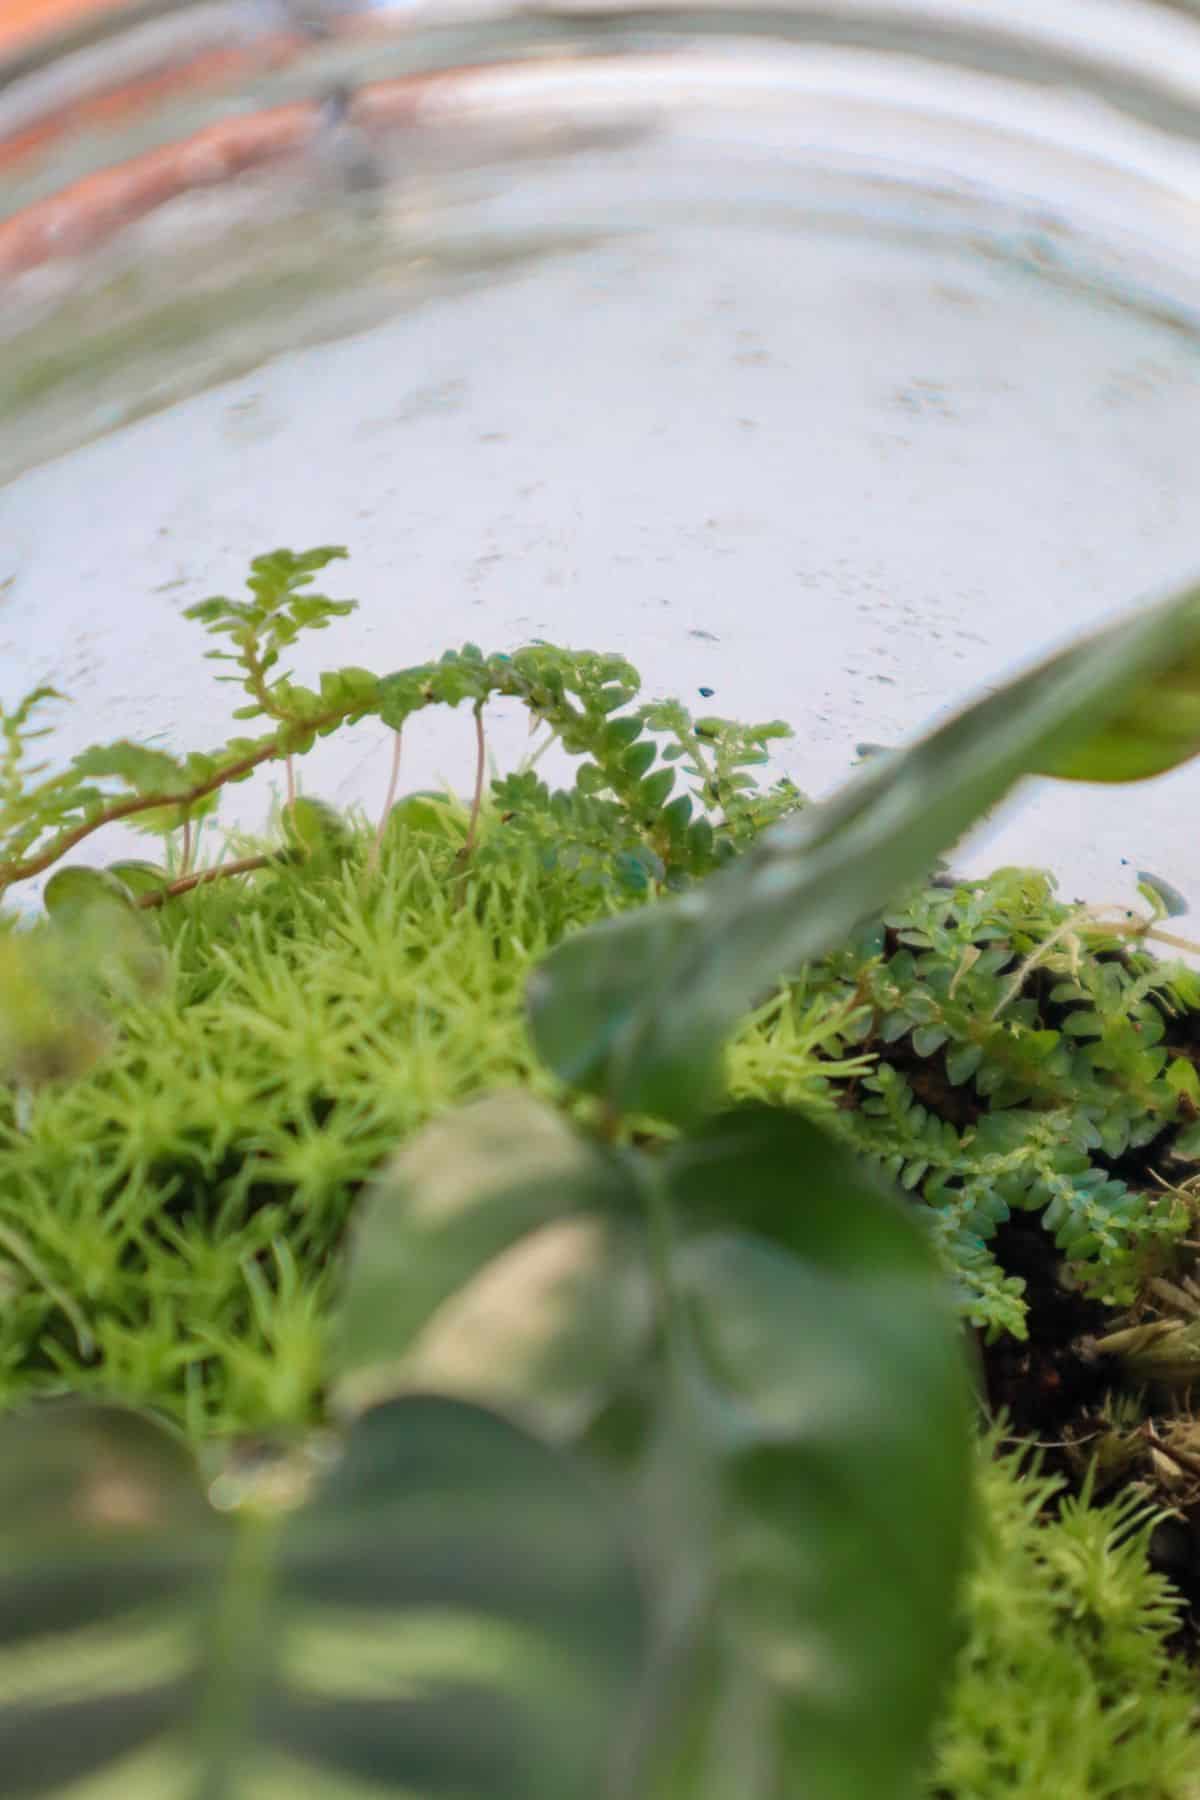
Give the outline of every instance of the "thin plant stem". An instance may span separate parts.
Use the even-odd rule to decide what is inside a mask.
[[[193,850],[192,816],[188,814],[184,817],[180,867],[181,876],[186,876],[190,873]]]
[[[688,1671],[712,1610],[711,1545],[717,1522],[712,1502],[705,1503],[706,1484],[692,1479],[704,1473],[704,1454],[696,1440],[689,1399],[689,1354],[672,1273],[673,1230],[669,1199],[659,1170],[641,1159],[630,1163],[645,1211],[648,1272],[656,1296],[659,1327],[666,1354],[666,1378],[676,1406],[667,1408],[667,1430],[649,1452],[641,1483],[643,1504],[655,1534],[662,1536],[665,1554],[642,1689],[617,1754],[620,1793],[643,1791],[654,1768],[662,1718],[672,1714],[686,1692]]]
[[[1081,908],[1074,911],[1022,961],[998,999],[989,1017],[989,1023],[994,1023],[1000,1015],[1020,993],[1028,976],[1043,962],[1045,958],[1063,939],[1076,930],[1087,914],[1087,908]]]
[[[1087,916],[1096,922],[1101,929],[1119,936],[1153,940],[1177,949],[1200,954],[1200,943],[1168,931],[1161,930],[1157,923],[1144,918],[1109,921],[1103,917],[1106,912],[1122,909],[1113,906],[1093,905],[1084,909]]]
[[[158,908],[169,899],[221,879],[250,872],[267,867],[278,860],[278,852],[270,852],[251,856],[191,873],[159,888],[138,896],[134,904],[140,909]]]
[[[457,858],[460,868],[460,877],[454,902],[455,909],[461,907],[465,899],[467,874],[471,858],[475,848],[481,811],[486,763],[486,743],[483,722],[483,700],[475,703],[474,714],[477,750],[474,787],[466,837]]]
[[[468,861],[475,848],[481,812],[486,765],[486,744],[483,720],[483,704],[481,700],[474,706],[474,715],[477,751],[474,788],[468,828],[461,855],[464,862]]]
[[[393,747],[389,780],[384,803],[374,836],[367,867],[373,872],[378,868],[386,826],[395,802],[401,765],[402,733],[399,728],[393,732]]]
[[[1200,954],[1200,943],[1176,934],[1161,930],[1154,925],[1131,932],[1123,932],[1124,935],[1134,935],[1146,938],[1173,948]],[[1115,927],[1120,931],[1122,927]]]
[[[289,807],[294,807],[296,799],[296,788],[294,764],[294,758],[289,754],[285,761],[288,803]]]
[[[994,1022],[1020,992],[1028,976],[1065,937],[1090,923],[1117,936],[1142,940],[1151,939],[1177,949],[1200,954],[1200,944],[1178,935],[1161,930],[1154,922],[1141,919],[1105,920],[1105,913],[1119,908],[1097,905],[1085,905],[1076,909],[1044,940],[1025,959],[1014,973],[992,1011],[989,1022]]]
[[[202,1792],[205,1800],[230,1800],[243,1791],[244,1744],[252,1734],[256,1695],[252,1679],[268,1652],[269,1630],[274,1614],[272,1594],[280,1575],[276,1549],[283,1522],[282,1510],[247,1503],[234,1518],[228,1564],[216,1592],[207,1680],[199,1695],[199,1715],[207,1753]]]
[[[522,769],[526,772],[533,770],[547,752],[558,740],[558,733],[554,727],[550,726],[547,735],[540,744],[522,763]]]
[[[50,867],[74,846],[102,828],[148,810],[171,806],[180,807],[192,804],[268,761],[278,759],[282,753],[277,743],[271,742],[220,768],[211,776],[182,792],[163,792],[134,796],[105,809],[102,813],[58,834],[45,849],[25,859],[0,865],[0,889],[33,877]],[[314,730],[340,722],[346,715],[346,708],[337,708],[310,721]]]

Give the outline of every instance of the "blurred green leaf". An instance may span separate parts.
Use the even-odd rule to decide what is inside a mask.
[[[675,1505],[667,1510],[665,1555],[685,1559],[675,1585],[699,1597],[689,1644],[687,1698],[662,1737],[653,1800],[860,1800],[912,1792],[952,1659],[957,1582],[963,1559],[969,1464],[968,1390],[959,1332],[935,1259],[912,1218],[840,1147],[795,1115],[753,1109],[726,1118],[708,1137],[682,1145],[669,1159],[664,1181],[680,1230],[690,1232],[672,1259],[671,1282],[683,1343],[686,1393],[714,1499],[704,1507],[702,1464],[689,1475],[693,1517],[708,1524],[688,1540]]]
[[[219,805],[220,796],[217,791],[185,805],[154,807],[130,816],[127,822],[134,829],[147,835],[166,836],[180,829],[189,822],[193,823],[215,813]]]
[[[628,1084],[617,1086],[628,1053],[625,1047],[638,1016],[638,999],[657,987],[663,969],[673,964],[703,920],[702,903],[696,889],[669,903],[656,903],[622,915],[563,941],[534,972],[527,987],[531,1024],[538,1055],[560,1079],[572,1086],[609,1096],[620,1107]],[[708,820],[699,820],[690,829],[708,827]]]
[[[0,1755],[4,1792],[14,1800],[49,1795],[183,1726],[198,1702],[198,1674],[188,1627],[221,1563],[221,1524],[206,1506],[188,1455],[155,1424],[118,1408],[67,1403],[8,1418],[0,1429]]]
[[[460,1402],[416,1396],[373,1408],[357,1421],[339,1458],[294,1456],[255,1473],[235,1470],[213,1485],[222,1512],[209,1505],[184,1453],[154,1424],[111,1407],[50,1407],[0,1426],[0,1745],[6,1797],[30,1800],[130,1764],[130,1800],[157,1800],[164,1788],[202,1800],[251,1800],[282,1775],[291,1792],[309,1791],[309,1775],[373,1782],[372,1793],[503,1797],[508,1800],[601,1800],[639,1670],[643,1614],[638,1584],[612,1502],[582,1471],[499,1417]],[[157,1785],[141,1786],[136,1756],[158,1745]]]
[[[92,747],[75,758],[71,766],[76,776],[97,780],[115,780],[138,796],[186,791],[192,778],[186,764],[170,754],[152,747],[123,740],[106,745]],[[210,814],[218,807],[219,795],[213,793],[184,806],[153,807],[130,816],[129,823],[137,830],[155,835],[168,833],[181,827],[187,817],[195,820]]]
[[[74,1078],[90,1069],[108,1049],[111,1036],[94,997],[81,980],[82,969],[67,933],[45,927],[0,934],[0,1078],[35,1088],[49,1081]]]
[[[491,1094],[424,1128],[377,1178],[359,1216],[340,1313],[338,1360],[348,1392],[371,1392],[400,1378],[532,1410],[542,1430],[575,1430],[649,1328],[650,1302],[638,1246],[630,1178],[618,1157],[575,1134],[557,1113],[524,1092]]]
[[[542,1446],[500,1417],[463,1402],[414,1395],[373,1408],[357,1424],[343,1460],[286,1536],[282,1564],[282,1608],[291,1650],[291,1680],[268,1704],[265,1734],[292,1758],[297,1777],[311,1763],[404,1795],[491,1796],[519,1800],[602,1800],[640,1669],[643,1624],[640,1588],[613,1503],[572,1461]]]
[[[1115,652],[1125,643],[1136,665],[1116,706],[1103,702],[1103,714],[1084,738],[1039,760],[1034,772],[1063,779],[1097,782],[1130,782],[1156,777],[1192,759],[1200,750],[1200,650],[1196,645],[1195,625],[1198,597],[1194,589],[1175,601],[1137,615],[1064,653],[1081,661],[1107,639]],[[1156,656],[1150,646],[1173,608],[1178,609],[1174,643],[1165,644],[1166,656]]]
[[[135,896],[159,891],[170,884],[170,876],[167,870],[160,865],[143,860],[129,860],[109,865],[107,873],[119,881]]]
[[[410,793],[397,800],[389,813],[387,823],[387,839],[402,830],[420,833],[428,833],[460,846],[465,839],[470,819],[469,811],[454,794],[430,790]]]
[[[92,747],[75,757],[73,766],[77,773],[92,779],[116,779],[138,794],[146,794],[182,788],[186,783],[183,767],[178,758],[151,746],[123,740],[106,745]]]
[[[377,701],[379,683],[377,677],[369,671],[357,666],[347,666],[334,670],[322,672],[319,678],[321,702],[326,707],[347,706],[360,707],[364,713],[371,710]]]
[[[73,1004],[64,1009],[60,1029],[79,1011],[79,1000],[87,989],[107,1000],[144,998],[160,987],[165,975],[165,954],[148,919],[135,908],[133,891],[116,872],[71,864],[58,869],[46,883],[43,899],[53,930],[20,937],[29,976],[41,987],[42,1001],[27,996],[32,1011],[24,1023],[14,1015],[10,1028],[18,1033],[32,1026],[41,1011],[61,1009],[63,992],[73,996]],[[152,870],[152,865],[127,865],[144,889],[149,885],[138,871]]]
[[[285,835],[292,846],[310,856],[325,853],[337,854],[347,849],[352,840],[350,829],[337,810],[329,803],[314,797],[300,795],[285,805],[282,816]]]
[[[65,865],[56,870],[46,883],[43,893],[43,900],[47,913],[59,921],[81,917],[96,907],[127,909],[131,906],[131,891],[115,872],[82,865]]]
[[[601,925],[558,945],[539,969],[530,990],[532,1025],[539,1052],[559,1077],[603,1096],[614,1110],[680,1120],[702,1116],[721,1092],[721,1049],[729,1031],[782,974],[837,945],[860,923],[929,869],[1022,775],[1033,772],[1112,780],[1171,766],[1200,748],[1200,691],[1194,736],[1181,712],[1194,675],[1200,687],[1200,597],[1191,589],[1066,649],[958,715],[907,750],[873,760],[832,800],[794,814],[762,837],[752,850],[682,899]],[[1126,758],[1117,756],[1111,721],[1140,739]],[[1174,701],[1153,730],[1153,698],[1160,690]]]
[[[644,805],[648,813],[655,813],[663,806],[674,784],[674,771],[668,767],[661,769],[650,775],[641,783],[638,792],[640,803]]]

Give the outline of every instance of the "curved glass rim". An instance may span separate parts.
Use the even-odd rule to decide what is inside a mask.
[[[117,403],[118,359],[138,357],[138,314],[186,347],[220,331],[234,299],[267,349],[240,346],[227,367],[252,366],[287,345],[355,330],[395,303],[397,242],[338,245],[363,295],[327,294],[325,323],[301,322],[279,280],[329,289],[332,277],[313,238],[313,168],[324,127],[322,97],[339,90],[352,101],[351,125],[419,163],[511,167],[513,157],[563,154],[601,135],[673,135],[698,168],[750,155],[770,193],[773,166],[874,177],[883,223],[903,187],[990,254],[1042,259],[1054,278],[1104,287],[1196,335],[1200,317],[1200,14],[1137,0],[809,0],[739,7],[726,0],[660,0],[634,8],[609,0],[558,0],[512,8],[506,0],[427,0],[401,12],[366,11],[350,0],[327,34],[292,40],[287,54],[239,0],[141,0],[95,18],[85,44],[63,37],[17,74],[0,62],[0,291],[5,295],[0,413],[11,441],[29,395],[53,387],[61,399],[86,375],[81,442],[223,376],[194,368],[129,380],[129,408]],[[153,44],[157,70],[189,67],[217,32],[229,51],[238,19],[249,58],[191,90],[150,86],[145,109],[90,130],[82,113],[26,177],[3,165],[5,137],[28,127],[56,81],[58,105],[75,77],[128,85]],[[65,446],[65,413],[50,449],[11,445],[0,478]],[[406,229],[405,254],[442,256],[447,243]],[[459,279],[470,260],[450,225],[449,259]],[[117,293],[115,337],[94,298]]]
[[[1052,86],[1066,82],[1161,129],[1191,135],[1200,130],[1200,9],[1177,0],[873,0],[794,0],[789,4],[730,4],[728,0],[656,0],[652,6],[611,0],[418,0],[404,7],[379,0],[341,0],[318,32],[280,9],[275,18],[253,10],[253,0],[129,0],[0,56],[0,144],[46,105],[47,80],[53,78],[56,105],[88,84],[98,92],[170,63],[186,62],[216,44],[254,51],[272,43],[278,55],[265,85],[280,96],[312,91],[312,76],[336,64],[385,78],[556,52],[562,55],[616,54],[718,38],[880,49],[919,56],[928,62]],[[229,85],[218,84],[211,103],[218,109],[229,104]]]

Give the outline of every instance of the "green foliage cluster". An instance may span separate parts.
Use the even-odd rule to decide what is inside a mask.
[[[768,761],[768,744],[792,734],[779,720],[749,727],[712,715],[696,719],[677,701],[634,704],[641,689],[640,675],[624,658],[539,644],[489,657],[470,644],[435,663],[390,675],[381,682],[380,718],[398,731],[425,705],[470,703],[478,712],[492,695],[518,698],[553,740],[578,761],[573,790],[549,791],[529,769],[497,784],[494,798],[503,813],[530,827],[544,856],[578,869],[582,880],[643,892],[653,884],[676,890],[723,863],[758,832],[804,801],[786,779],[763,793],[752,771]]]
[[[272,731],[255,738],[235,735],[216,750],[179,755],[124,740],[87,750],[54,775],[31,760],[30,746],[49,729],[37,722],[44,705],[63,696],[43,686],[0,715],[0,892],[53,866],[77,844],[107,824],[125,820],[153,834],[185,830],[214,809],[221,787],[245,780],[262,764],[304,756],[321,737],[373,715],[399,734],[413,716],[430,706],[472,705],[479,728],[482,782],[482,711],[491,697],[514,697],[578,763],[574,793],[556,798],[556,821],[567,843],[601,855],[598,879],[622,878],[637,890],[652,880],[676,888],[718,866],[759,830],[802,803],[787,780],[762,793],[752,772],[768,760],[767,744],[791,732],[777,720],[749,728],[713,715],[696,719],[678,702],[641,703],[639,675],[623,658],[538,644],[486,657],[473,643],[433,661],[381,677],[354,665],[325,671],[314,690],[277,671],[283,655],[305,630],[323,629],[357,605],[310,591],[315,575],[346,552],[334,546],[301,553],[280,550],[255,558],[247,581],[249,600],[212,596],[186,612],[220,642],[207,656],[235,667],[218,679],[239,684],[248,696],[234,717],[269,721]],[[526,782],[507,796],[521,814],[542,791]]]
[[[357,832],[351,857],[320,869],[283,864],[195,890],[152,915],[166,968],[160,989],[114,1009],[107,1053],[80,1079],[42,1086],[24,1119],[18,1089],[0,1090],[0,1263],[7,1297],[0,1315],[0,1400],[63,1382],[176,1411],[196,1435],[311,1420],[321,1385],[326,1265],[364,1179],[392,1148],[433,1116],[495,1084],[539,1083],[524,1024],[521,994],[531,966],[562,932],[600,916],[605,900],[523,854],[509,863],[505,882],[480,884],[472,906],[455,905],[455,845],[431,827],[397,823],[387,835],[378,872],[368,872],[369,833]],[[55,1298],[72,1293],[83,1337]],[[18,992],[11,1016],[36,1019]]]
[[[499,1081],[546,1086],[524,1029],[523,990],[534,961],[574,929],[712,870],[802,799],[787,781],[760,791],[753,774],[784,727],[695,719],[677,702],[636,705],[639,677],[624,659],[539,646],[486,659],[475,646],[381,680],[353,667],[322,675],[319,692],[299,686],[279,664],[299,635],[351,610],[310,588],[339,550],[257,557],[244,601],[215,597],[191,608],[247,697],[237,716],[270,720],[274,733],[184,758],[127,742],[87,751],[57,777],[29,763],[41,690],[4,718],[8,756],[0,814],[0,879],[10,884],[50,867],[45,921],[31,928],[0,914],[0,1055],[10,1084],[0,1088],[0,1244],[6,1299],[0,1323],[0,1399],[66,1383],[172,1409],[198,1434],[309,1419],[319,1405],[326,1269],[364,1179],[389,1149],[438,1112]],[[482,704],[491,694],[515,695],[578,762],[574,786],[552,792],[530,767],[497,778],[468,805],[447,794],[403,795],[374,829],[302,794],[283,808],[281,841],[194,871],[192,826],[261,761],[304,755],[320,735],[373,711],[397,732],[425,705],[472,703],[482,735]],[[60,860],[82,837],[123,818],[167,839],[165,863],[120,861],[101,871]]]
[[[1105,1506],[1092,1504],[1090,1493],[1064,1499],[1059,1478],[1040,1473],[1015,1453],[981,1463],[974,1559],[963,1596],[963,1644],[936,1743],[930,1800],[1143,1800],[1192,1800],[1199,1791],[1194,1677],[1168,1647],[1178,1621],[1178,1602],[1165,1579],[1149,1570],[1146,1551],[1154,1516],[1134,1491]]]
[[[69,1377],[183,1408],[195,1427],[305,1416],[319,1389],[319,1292],[360,1184],[388,1147],[442,1109],[500,1080],[547,1082],[525,1031],[521,997],[536,961],[580,928],[712,874],[805,803],[787,781],[764,790],[754,776],[785,727],[692,717],[677,701],[639,702],[640,678],[625,659],[540,645],[487,658],[475,646],[382,679],[345,667],[302,689],[278,665],[304,629],[322,629],[352,607],[310,589],[339,550],[256,558],[244,601],[216,597],[192,608],[248,697],[240,715],[271,720],[270,756],[303,754],[323,731],[373,712],[398,732],[425,705],[470,703],[480,720],[489,695],[514,695],[577,762],[574,785],[553,791],[530,766],[496,778],[468,804],[443,793],[403,795],[375,831],[303,795],[283,809],[283,841],[239,862],[189,874],[177,841],[218,797],[220,770],[238,780],[263,747],[238,738],[201,764],[130,744],[86,752],[60,777],[27,763],[41,689],[8,714],[0,831],[12,880],[15,855],[37,862],[83,822],[125,815],[172,840],[166,864],[120,862],[104,872],[59,863],[46,889],[49,927],[0,930],[0,1052],[16,1086],[0,1092],[0,1216],[11,1300],[0,1323],[0,1394]],[[982,882],[922,885],[808,963],[739,1027],[725,1059],[731,1095],[805,1109],[918,1196],[968,1317],[991,1333],[1026,1331],[1022,1283],[997,1265],[989,1241],[1014,1207],[1040,1211],[1084,1284],[1122,1304],[1189,1223],[1185,1200],[1126,1166],[1131,1156],[1194,1156],[1200,1085],[1189,1049],[1200,1006],[1200,979],[1056,897],[1045,874],[1007,869]],[[189,780],[209,787],[201,797],[143,806]],[[201,1273],[207,1298],[198,1323],[190,1296]],[[205,876],[243,870],[237,887]],[[290,1331],[304,1352],[278,1353]]]
[[[1004,869],[983,880],[925,886],[800,978],[740,1054],[738,1085],[758,1097],[824,1109],[851,1142],[928,1205],[930,1226],[952,1267],[967,1316],[987,1331],[1026,1334],[1022,1282],[1000,1270],[987,1247],[998,1226],[1017,1210],[1038,1211],[1080,1283],[1113,1306],[1130,1304],[1140,1283],[1190,1225],[1191,1207],[1177,1189],[1149,1172],[1195,1158],[1200,1040],[1200,975],[1180,962],[1165,962],[1089,912],[1057,900],[1050,876],[1035,870]],[[830,1064],[820,1082],[810,1060],[794,1060],[795,1033],[807,1029],[809,1047]]]
[[[522,998],[531,970],[555,942],[637,898],[618,881],[591,883],[551,839],[558,814],[536,800],[517,827],[509,777],[488,809],[465,905],[455,903],[466,807],[424,796],[396,807],[373,875],[370,832],[347,826],[342,858],[318,868],[276,862],[238,882],[212,883],[155,912],[156,983],[77,1018],[60,996],[78,995],[79,945],[72,939],[44,1019],[27,985],[5,992],[4,1018],[24,1020],[26,1055],[71,1045],[92,1069],[42,1087],[26,1113],[19,1088],[0,1090],[0,1250],[9,1298],[0,1321],[0,1394],[10,1399],[63,1378],[182,1410],[196,1432],[309,1417],[320,1389],[323,1273],[365,1178],[391,1147],[442,1111],[498,1083],[553,1090],[529,1043]],[[1186,1227],[1190,1209],[1179,1193],[1114,1177],[1104,1166],[1123,1129],[1138,1146],[1187,1133],[1185,1090],[1155,1032],[1200,1018],[1194,974],[1137,950],[1056,945],[997,1019],[990,1017],[1019,965],[1071,916],[1037,874],[1004,872],[975,887],[930,888],[778,991],[735,1035],[727,1062],[734,1097],[796,1107],[829,1124],[918,1197],[971,1320],[993,1330],[1026,1331],[1022,1283],[995,1264],[988,1242],[1013,1207],[1040,1210],[1083,1279],[1120,1304]],[[1036,995],[1049,1007],[1096,1022],[1093,1034],[1047,1031]],[[941,1045],[914,1035],[931,1027],[940,1004],[953,1032]],[[73,1293],[90,1355],[54,1296]],[[947,1065],[982,1039],[971,1073]],[[1009,1082],[1007,1107],[996,1105],[997,1071]],[[1058,1062],[1043,1053],[1048,1034],[1058,1038]],[[1122,1044],[1135,1058],[1131,1075],[1118,1062]],[[1069,983],[1054,959],[1076,963]],[[1145,1057],[1164,1072],[1142,1079]]]
[[[885,1057],[868,1062],[877,1013],[917,1057],[946,1052],[959,988],[989,953],[969,940],[949,980],[887,982],[886,954],[934,953],[938,917],[899,914],[913,944],[890,946],[887,910],[1023,772],[1121,780],[1173,766],[1200,750],[1200,599],[1183,594],[1061,653],[812,809],[787,786],[759,795],[752,772],[777,726],[748,731],[636,699],[628,664],[540,647],[487,659],[475,647],[385,679],[342,669],[307,691],[276,669],[298,634],[348,606],[306,591],[336,551],[259,558],[246,601],[212,600],[195,609],[271,734],[165,767],[122,744],[88,754],[61,778],[23,780],[30,703],[9,731],[4,883],[39,874],[106,821],[143,815],[182,839],[166,867],[55,871],[43,925],[5,928],[11,1093],[4,1119],[9,1314],[25,1321],[8,1372],[71,1390],[124,1369],[198,1432],[198,1462],[170,1429],[108,1404],[45,1404],[0,1425],[0,1738],[29,1796],[166,1757],[174,1789],[211,1800],[264,1800],[301,1772],[347,1793],[467,1792],[500,1800],[614,1793],[645,1800],[912,1792],[952,1658],[955,1590],[965,1542],[969,1401],[959,1330],[935,1255],[894,1188],[822,1122],[730,1091],[728,1044],[742,1021],[775,1030],[797,996],[786,980],[879,929],[829,1020],[798,1019],[828,1092],[840,1076],[886,1102]],[[477,781],[461,835],[453,804],[413,795],[369,834],[296,791],[292,761],[327,731],[373,712],[398,735],[422,706],[470,702],[476,720]],[[230,864],[193,869],[195,808],[269,758],[289,763],[283,842]],[[485,796],[484,704],[515,695],[581,765],[567,805],[532,786]],[[45,1038],[59,970],[73,954],[113,1032],[107,1056],[88,1041],[88,1074],[21,1039],[27,997]],[[475,1103],[451,1107],[478,1073],[476,1004],[532,963],[525,1037],[509,987]],[[321,1427],[269,1437],[264,1459],[212,1441],[212,1389],[229,1422]],[[1105,1016],[1094,1071],[1153,1084],[1166,1064],[1133,1066]],[[79,1093],[103,1118],[104,1151],[87,1159],[60,1106]],[[1067,928],[1031,949],[999,994],[989,1022],[1022,1005],[1023,982]],[[139,1294],[123,1366],[117,1329],[95,1358],[119,1285]],[[242,1393],[229,1387],[249,1322],[271,1343]],[[1118,1590],[1137,1596],[1110,1529],[1093,1536]],[[1005,1065],[999,1116],[1044,1091]],[[559,816],[570,857],[528,827],[529,812]],[[351,1197],[370,1170],[347,1256],[338,1256]],[[178,1066],[190,1059],[195,1112],[178,1108]],[[1153,986],[1119,999],[1136,1032]],[[1062,1007],[1094,997],[1075,966]],[[269,908],[248,907],[233,878],[254,882]],[[984,1057],[962,1075],[987,1099]]]

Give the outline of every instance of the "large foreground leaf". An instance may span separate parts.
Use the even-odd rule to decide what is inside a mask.
[[[699,1598],[686,1652],[685,1700],[661,1731],[654,1800],[894,1800],[914,1787],[950,1664],[968,1489],[968,1395],[960,1335],[935,1260],[910,1215],[817,1130],[794,1116],[756,1110],[732,1116],[705,1140],[682,1147],[669,1168],[668,1189],[679,1224],[693,1231],[673,1261],[674,1302],[685,1333],[685,1379],[699,1456],[689,1475],[693,1519],[708,1521],[690,1541],[673,1506],[661,1524],[663,1557],[684,1560],[674,1586]]]
[[[650,1326],[650,1301],[634,1182],[621,1157],[576,1134],[555,1110],[520,1091],[489,1095],[430,1125],[399,1151],[374,1182],[357,1221],[340,1313],[338,1348],[342,1394],[356,1398],[403,1383],[517,1407],[544,1436],[574,1436],[645,1339]]]
[[[1200,754],[1200,650],[1196,642],[1193,616],[1198,603],[1193,591],[1176,603],[1180,610],[1178,635],[1167,664],[1133,681],[1124,699],[1105,716],[1102,710],[1091,720],[1085,736],[1064,752],[1050,753],[1031,772],[1058,778],[1094,782],[1134,782],[1162,775]],[[1142,623],[1136,618],[1117,630],[1132,630]],[[1089,648],[1081,644],[1080,655]]]
[[[603,1096],[615,1110],[683,1120],[704,1113],[720,1090],[721,1047],[735,1021],[796,964],[824,953],[928,868],[1023,775],[1040,772],[1086,779],[1120,779],[1157,773],[1195,754],[1200,745],[1200,594],[1190,592],[1137,614],[1062,652],[963,712],[904,752],[872,761],[834,799],[796,814],[767,833],[753,851],[677,901],[607,922],[565,942],[550,954],[530,985],[532,1025],[540,1053],[563,1079]]]
[[[272,1491],[226,1476],[213,1489],[224,1515],[209,1505],[184,1454],[154,1425],[111,1408],[53,1407],[0,1428],[0,1746],[3,1792],[13,1800],[100,1791],[139,1800],[258,1800],[302,1792],[313,1800],[447,1795],[511,1800],[590,1800],[604,1795],[640,1659],[641,1595],[610,1503],[583,1472],[495,1415],[457,1401],[415,1396],[375,1406],[360,1418],[331,1468],[295,1461],[276,1468]]]
[[[153,1423],[115,1408],[64,1405],[6,1420],[0,1434],[0,1787],[11,1800],[67,1792],[77,1780],[169,1734],[198,1703],[198,1682],[192,1629],[223,1554],[221,1525],[206,1503],[188,1456]]]
[[[367,1206],[343,1303],[352,1374],[405,1348],[409,1378],[438,1376],[473,1398],[503,1396],[544,1428],[579,1437],[624,1473],[660,1620],[656,1673],[641,1695],[638,1733],[612,1792],[622,1800],[835,1800],[900,1794],[921,1759],[948,1657],[966,1497],[967,1403],[960,1335],[935,1259],[913,1218],[822,1133],[789,1114],[749,1109],[656,1158],[623,1158],[572,1135],[561,1119],[532,1100],[497,1096],[424,1131],[381,1178]],[[664,1381],[661,1353],[666,1319],[684,1379]],[[630,1408],[637,1421],[616,1450],[608,1431]],[[650,1226],[656,1189],[668,1222]]]

